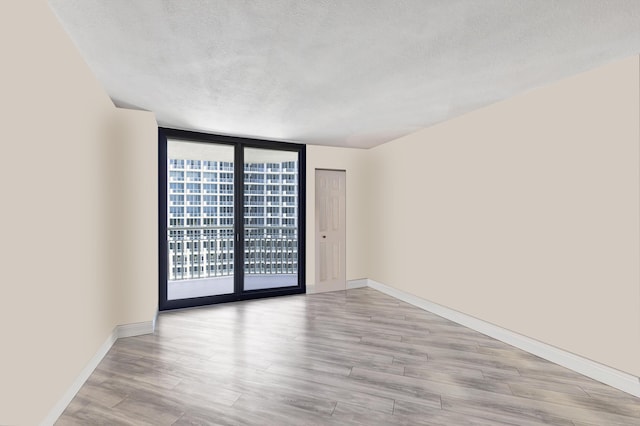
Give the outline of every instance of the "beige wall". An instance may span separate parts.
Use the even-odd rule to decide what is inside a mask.
[[[0,78],[2,133],[0,174],[2,241],[0,248],[2,304],[0,311],[0,424],[36,424],[44,419],[118,324],[152,320],[157,303],[156,182],[156,126],[152,113],[117,111],[86,65],[44,1],[0,2],[0,44],[3,57]],[[132,161],[142,161],[142,169],[133,172]],[[142,270],[130,267],[134,259],[142,262]]]
[[[632,374],[640,375],[640,260],[639,59],[634,57],[462,116],[373,149],[370,156],[370,230],[375,239],[371,242],[367,269],[369,278]]]
[[[347,280],[359,279],[367,277],[367,267],[368,261],[366,252],[367,242],[367,212],[366,193],[368,184],[367,179],[366,159],[367,151],[359,149],[342,148],[311,145],[307,145],[306,214],[306,282],[309,291],[313,291],[315,281],[315,169],[334,169],[346,171],[346,272]]]
[[[115,184],[110,193],[110,217],[117,221],[113,225],[117,232],[113,234],[118,241],[113,241],[117,255],[115,262],[121,291],[118,306],[118,324],[129,324],[148,321],[154,317],[158,307],[158,247],[157,243],[158,227],[158,130],[154,115],[148,112],[117,109],[115,132],[110,139],[110,145],[117,149],[113,152],[114,156],[106,162],[111,170]]]

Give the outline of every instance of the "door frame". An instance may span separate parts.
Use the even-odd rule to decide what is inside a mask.
[[[158,132],[158,259],[159,295],[158,302],[160,311],[207,305],[226,302],[287,295],[305,293],[306,289],[305,261],[306,257],[306,145],[286,142],[255,139],[213,134],[159,127]],[[171,300],[167,300],[168,264],[168,245],[167,238],[168,226],[167,221],[168,193],[167,188],[168,170],[167,142],[169,138],[194,142],[211,143],[231,145],[235,147],[234,170],[234,222],[236,241],[234,248],[234,293],[230,294]],[[251,290],[246,291],[242,287],[244,272],[244,208],[244,147],[292,151],[298,154],[298,285],[293,287]]]

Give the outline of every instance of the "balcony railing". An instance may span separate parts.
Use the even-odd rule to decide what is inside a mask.
[[[194,226],[190,227],[168,227],[168,275],[170,281],[229,276],[234,274],[234,259],[235,235],[233,226]],[[243,262],[245,275],[284,274],[298,274],[298,236],[296,227],[262,226],[246,226],[244,230],[244,253]]]

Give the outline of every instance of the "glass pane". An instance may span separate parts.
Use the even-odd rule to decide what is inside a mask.
[[[298,156],[297,152],[250,148],[244,148],[244,290],[250,290],[298,286]]]
[[[167,300],[173,300],[216,295],[229,294],[234,292],[234,175],[234,146],[218,144],[191,142],[168,139],[168,215],[168,267]]]

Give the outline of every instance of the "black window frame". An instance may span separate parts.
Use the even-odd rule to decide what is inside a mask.
[[[158,237],[159,275],[159,310],[162,311],[236,301],[306,293],[306,187],[306,145],[295,143],[221,135],[159,127],[158,132]],[[168,198],[168,166],[167,145],[168,139],[174,139],[195,142],[223,144],[234,146],[235,150],[234,191],[234,212],[235,232],[239,237],[236,242],[236,254],[244,252],[244,183],[244,147],[298,152],[298,285],[293,287],[253,290],[244,290],[242,286],[244,275],[244,256],[240,255],[234,256],[234,269],[235,273],[233,294],[200,297],[185,299],[167,300],[168,267],[167,216]],[[185,179],[185,202],[187,193]],[[185,162],[185,172],[188,167]]]

